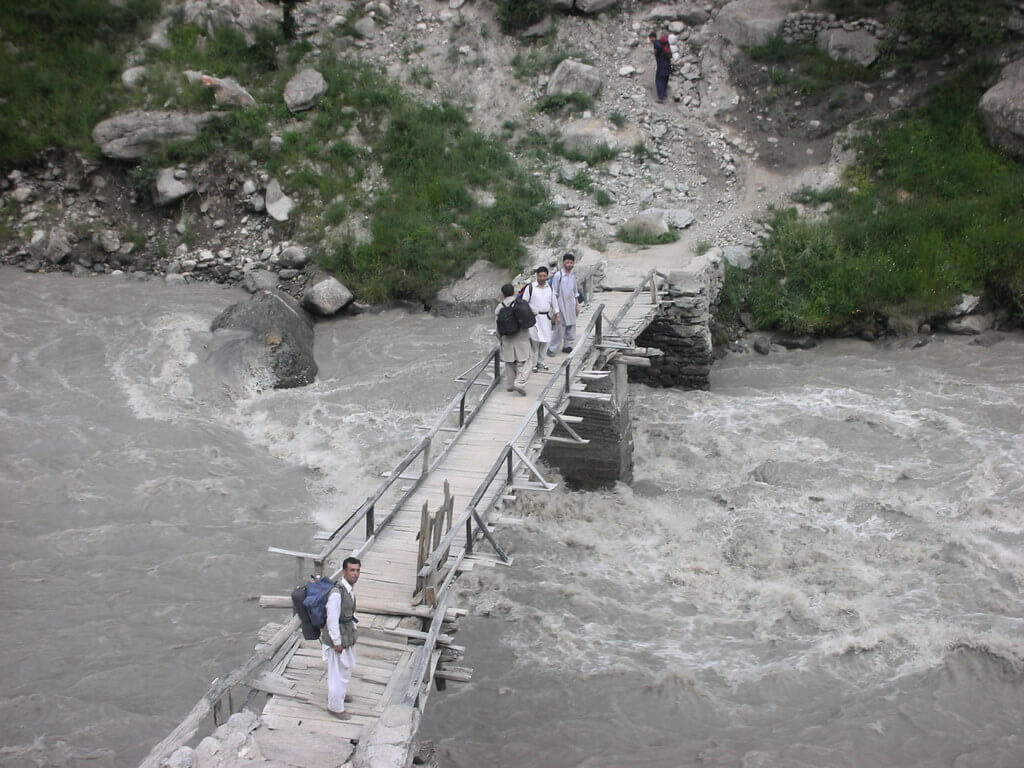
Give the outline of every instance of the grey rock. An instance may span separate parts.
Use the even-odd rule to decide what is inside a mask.
[[[123,85],[130,90],[133,90],[141,85],[145,78],[146,70],[145,66],[133,66],[122,72],[121,79]]]
[[[1008,65],[1002,70],[999,81],[994,85],[981,97],[978,108],[989,139],[996,146],[1017,157],[1024,157],[1024,59],[1020,59]]]
[[[148,154],[171,141],[188,141],[194,139],[204,127],[213,121],[222,117],[222,113],[210,112],[193,114],[164,111],[131,111],[103,120],[93,128],[92,137],[105,157],[120,160],[139,160],[145,158]]]
[[[243,35],[248,45],[252,45],[256,38],[256,32],[260,27],[275,28],[280,22],[280,10],[256,0],[186,0],[183,10],[184,22],[194,24],[201,27],[211,36],[218,28],[226,27],[234,29]]]
[[[155,180],[153,197],[155,205],[160,206],[169,205],[187,196],[195,191],[195,184],[187,175],[182,179],[178,179],[176,170],[172,168],[164,168],[159,171]]]
[[[293,245],[284,249],[278,258],[278,262],[282,267],[289,268],[301,268],[310,262],[310,254],[306,248],[300,245]]]
[[[582,93],[595,97],[601,88],[602,82],[599,70],[595,67],[585,64],[574,59],[563,59],[556,68],[549,79],[546,90],[548,94],[557,94]]]
[[[580,12],[593,15],[610,9],[617,5],[618,0],[575,0],[575,8]]]
[[[285,195],[276,179],[271,179],[267,186],[265,200],[266,211],[274,219],[282,222],[287,220],[294,205],[292,199]]]
[[[98,242],[102,250],[107,253],[115,253],[120,249],[121,245],[120,235],[117,231],[108,229],[101,232],[98,237]]]
[[[211,331],[232,330],[241,332],[235,343],[220,345],[214,357],[235,356],[237,366],[245,370],[254,365],[262,367],[272,374],[274,388],[287,388],[304,386],[315,380],[318,368],[313,356],[314,331],[312,318],[293,297],[281,291],[262,291],[251,296],[249,300],[231,305],[218,315],[211,324]]]
[[[722,8],[715,20],[714,25],[719,34],[737,46],[757,46],[764,45],[781,31],[782,23],[787,13],[798,9],[802,4],[794,0],[733,0]]]
[[[71,253],[71,246],[68,234],[62,227],[58,226],[51,229],[48,233],[38,232],[29,245],[30,253],[34,256],[54,265],[59,264],[65,260]]]
[[[195,761],[195,755],[194,751],[191,747],[183,746],[177,749],[162,763],[161,768],[193,768]]]
[[[321,73],[313,69],[304,69],[291,78],[285,87],[283,97],[286,105],[290,111],[295,112],[306,110],[314,106],[320,98],[326,94],[327,90],[326,82]]]
[[[545,16],[542,20],[524,30],[519,36],[524,39],[533,39],[542,37],[548,34],[554,27],[554,22],[551,16]]]
[[[439,291],[431,308],[434,312],[446,316],[455,316],[481,313],[496,306],[499,299],[500,286],[510,280],[511,276],[508,269],[499,267],[483,258],[473,263],[466,271],[461,279]]]
[[[205,74],[200,77],[199,82],[213,93],[215,101],[220,105],[243,108],[249,108],[257,105],[256,100],[244,87],[233,78],[219,78]]]
[[[848,30],[841,28],[826,28],[819,32],[817,40],[818,47],[834,59],[850,61],[866,67],[874,63],[878,57],[877,45],[879,41],[865,29]]]
[[[362,38],[372,38],[376,33],[376,26],[374,20],[369,17],[363,17],[356,21],[353,27],[358,36]]]
[[[752,266],[753,261],[750,247],[739,245],[733,245],[723,248],[723,255],[727,263],[742,270],[748,270]]]
[[[765,337],[760,335],[754,342],[753,346],[755,351],[762,355],[768,355],[770,352],[770,341]]]
[[[953,334],[966,335],[977,335],[986,331],[991,330],[994,324],[994,315],[987,313],[968,315],[949,320],[943,325],[946,331]]]
[[[278,271],[279,280],[288,281],[301,275],[301,270],[293,268],[285,268]]]
[[[960,316],[973,313],[979,306],[981,301],[981,297],[976,295],[966,294],[961,294],[956,305],[951,308],[951,313],[955,316]]]
[[[990,347],[1004,340],[1005,338],[1002,334],[996,333],[988,333],[986,332],[971,341],[970,344],[985,347]]]
[[[676,229],[683,229],[691,225],[695,220],[693,213],[686,209],[649,208],[642,212],[646,214],[660,214],[665,220],[668,225]]]
[[[631,217],[622,225],[622,229],[629,233],[642,236],[658,237],[669,232],[669,227],[662,214],[642,213]]]
[[[351,291],[335,278],[328,275],[324,275],[305,289],[302,302],[304,306],[317,314],[324,316],[330,316],[335,314],[353,301],[354,297]]]

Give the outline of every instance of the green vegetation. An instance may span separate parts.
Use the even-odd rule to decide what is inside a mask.
[[[931,56],[937,51],[945,51],[962,47],[969,51],[977,51],[1000,41],[1006,33],[1002,23],[1006,16],[1006,4],[998,0],[902,0],[897,6],[886,0],[827,0],[827,9],[844,18],[876,17],[884,19],[889,8],[896,10],[891,22],[897,32],[912,38],[912,54],[919,56]]]
[[[597,204],[603,207],[610,205],[613,201],[613,199],[607,191],[603,189],[594,189],[594,197]]]
[[[546,0],[495,0],[499,23],[503,31],[510,34],[520,31],[540,22],[548,15],[550,6]]]
[[[595,102],[593,98],[587,94],[577,92],[567,93],[558,93],[549,95],[540,100],[534,110],[540,112],[555,112],[575,114],[594,109]]]
[[[846,61],[834,60],[816,46],[787,43],[777,36],[763,46],[748,49],[747,53],[753,61],[770,65],[772,85],[805,95],[819,94],[841,85],[856,82],[873,82],[879,77],[877,70]]]
[[[620,129],[624,127],[627,121],[625,116],[621,112],[617,111],[613,111],[609,116],[610,122],[618,128]]]
[[[620,241],[634,244],[647,245],[657,245],[670,243],[678,240],[678,234],[672,229],[659,235],[654,235],[641,229],[621,227],[616,231],[616,238]]]
[[[33,0],[29,2],[0,2],[0,30],[6,45],[0,45],[0,95],[3,105],[0,115],[0,161],[25,162],[46,147],[57,146],[86,150],[91,148],[90,133],[93,125],[110,111],[120,97],[118,88],[110,89],[121,70],[122,56],[142,25],[156,16],[160,8],[160,0],[128,0],[116,8],[106,0]]]
[[[571,179],[568,179],[564,182],[569,186],[580,191],[587,192],[591,190],[593,185],[591,178],[585,171],[581,170],[574,175]]]
[[[511,60],[514,76],[521,80],[529,80],[539,75],[552,73],[563,60],[570,58],[590,65],[593,61],[583,53],[560,42],[553,45],[541,47],[535,47],[526,51],[518,51]]]
[[[552,150],[566,158],[575,162],[585,162],[591,167],[603,164],[611,160],[616,157],[617,152],[606,144],[601,144],[585,153],[579,150],[571,149],[567,149],[561,141],[553,141]]]
[[[758,325],[798,333],[839,333],[856,328],[861,321],[897,308],[926,315],[947,308],[960,292],[985,292],[1022,315],[1024,311],[1024,167],[993,150],[986,141],[975,107],[991,73],[987,67],[973,67],[935,91],[927,108],[888,127],[881,126],[861,141],[864,163],[848,172],[844,188],[830,191],[825,198],[834,203],[831,215],[823,220],[800,219],[792,209],[777,211],[771,220],[772,232],[758,258],[756,273],[742,291]]]

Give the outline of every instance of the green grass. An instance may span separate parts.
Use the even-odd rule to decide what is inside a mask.
[[[595,147],[587,152],[571,149],[567,149],[562,142],[556,140],[552,143],[551,150],[555,153],[575,162],[585,162],[592,167],[604,164],[617,157],[617,152],[606,144],[602,144]]]
[[[605,207],[613,203],[613,199],[607,191],[603,189],[595,189],[594,194],[595,202],[600,206]]]
[[[543,74],[551,74],[563,60],[571,58],[586,64],[593,64],[592,59],[569,44],[562,41],[556,41],[549,45],[538,45],[528,49],[517,51],[511,61],[513,76],[520,80],[529,80]]]
[[[586,172],[581,170],[576,173],[572,178],[565,180],[565,183],[569,186],[579,191],[588,192],[592,189],[593,183],[590,177]]]
[[[540,100],[534,110],[538,112],[553,112],[563,114],[577,114],[594,108],[595,103],[593,97],[579,92],[567,93],[561,93],[551,94]]]
[[[656,245],[665,244],[677,241],[679,236],[673,229],[659,235],[654,235],[639,229],[620,227],[616,233],[616,237],[619,241],[629,243],[643,245]]]
[[[838,86],[855,82],[873,82],[879,78],[879,71],[847,61],[835,60],[813,45],[793,44],[776,37],[763,46],[746,49],[751,60],[770,66],[770,76],[773,86],[795,91],[804,95],[813,95],[828,91]]]
[[[756,275],[749,286],[747,299],[758,326],[800,333],[836,334],[854,330],[863,319],[898,311],[927,315],[946,309],[960,292],[988,293],[1020,316],[1024,309],[1024,166],[990,148],[976,113],[977,100],[989,81],[990,70],[976,66],[935,91],[927,108],[895,124],[880,128],[862,142],[864,164],[848,173],[845,188],[828,193],[835,209],[826,220],[800,219],[792,209],[775,212],[771,220],[773,230],[758,258]]]
[[[0,160],[16,163],[28,161],[43,149],[54,146],[94,152],[90,138],[91,129],[123,98],[119,85],[111,87],[121,72],[123,54],[135,40],[143,24],[156,16],[160,9],[159,0],[126,0],[123,8],[114,7],[106,0],[33,0],[0,3],[0,27],[5,41],[17,47],[15,53],[0,45],[0,142]]]

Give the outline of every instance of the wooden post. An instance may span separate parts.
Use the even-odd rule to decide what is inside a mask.
[[[365,516],[366,536],[367,540],[374,535],[374,505],[371,504]]]
[[[603,309],[600,310],[596,318],[594,327],[595,333],[596,344],[599,345],[603,343],[602,323],[603,317]]]
[[[418,536],[417,574],[421,568],[422,569],[430,553],[429,543],[431,539],[430,532],[430,519],[428,507],[428,503],[424,501],[421,513],[421,519],[420,530]],[[424,588],[426,581],[424,577],[417,576],[416,592],[420,591]]]
[[[295,585],[298,586],[304,584],[307,579],[307,575],[305,572],[305,558],[301,557],[296,557],[296,568]]]

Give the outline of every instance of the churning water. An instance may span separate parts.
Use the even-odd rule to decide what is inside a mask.
[[[473,612],[458,635],[475,679],[432,696],[421,735],[436,740],[444,766],[1024,766],[1024,557],[1020,553],[1024,524],[1024,339],[1010,337],[989,349],[951,338],[914,350],[835,341],[811,352],[729,358],[716,365],[709,394],[631,389],[636,441],[636,483],[605,492],[524,497],[514,510],[525,522],[500,534],[516,557],[513,569],[474,570],[463,579],[461,603]],[[302,390],[264,391],[235,348],[236,339],[206,330],[216,313],[245,294],[211,287],[175,288],[114,278],[85,280],[4,270],[0,285],[0,765],[132,766],[183,717],[210,683],[249,656],[258,626],[283,615],[260,611],[248,597],[288,590],[292,564],[265,553],[268,544],[306,550],[315,529],[333,526],[359,504],[454,392],[451,380],[492,345],[484,322],[390,312],[317,325],[318,382]]]

